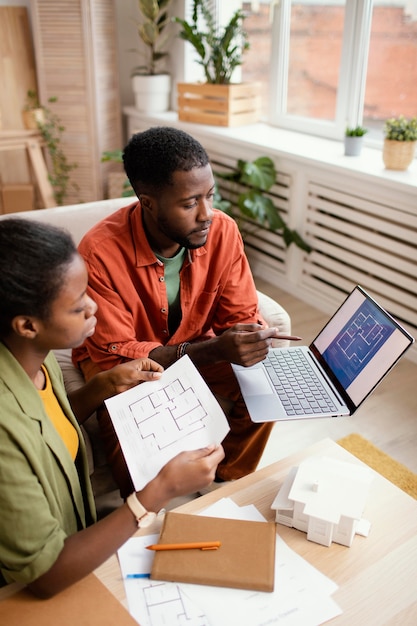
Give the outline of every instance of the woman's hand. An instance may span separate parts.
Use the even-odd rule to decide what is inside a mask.
[[[160,378],[164,368],[159,364],[151,359],[147,358],[142,358],[123,363],[116,366],[109,370],[100,372],[94,376],[86,383],[81,387],[68,394],[72,409],[79,422],[83,423],[106,399],[133,387],[142,382],[156,380]]]
[[[214,480],[217,466],[224,457],[224,451],[222,445],[212,445],[193,451],[185,451],[178,454],[165,465],[151,482],[147,484],[143,490],[137,493],[138,498],[145,508],[149,510],[157,511],[166,506],[169,500],[176,497],[194,493],[207,486]]]
[[[111,385],[112,390],[109,394],[109,396],[115,395],[137,385],[142,382],[156,380],[160,378],[164,368],[159,363],[148,358],[141,358],[117,365],[106,372],[108,379],[108,384]]]

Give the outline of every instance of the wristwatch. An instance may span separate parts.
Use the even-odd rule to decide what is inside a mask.
[[[140,502],[137,497],[135,491],[127,497],[126,502],[129,508],[135,517],[137,522],[138,528],[143,528],[147,527],[153,523],[157,516],[157,513],[148,511],[145,508]]]

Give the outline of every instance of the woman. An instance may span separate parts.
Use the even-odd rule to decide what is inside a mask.
[[[69,398],[65,394],[61,372],[51,350],[76,347],[94,333],[96,304],[87,296],[87,271],[69,235],[59,229],[30,220],[8,218],[0,221],[0,558],[0,582],[24,582],[38,597],[49,597],[85,576],[108,558],[136,531],[141,520],[145,520],[147,511],[159,511],[171,498],[198,491],[213,481],[216,468],[224,454],[220,445],[176,455],[140,492],[130,495],[125,504],[97,523],[83,440],[75,416],[81,424],[105,399],[142,381],[160,378],[162,367],[150,359],[131,361],[99,374]]]

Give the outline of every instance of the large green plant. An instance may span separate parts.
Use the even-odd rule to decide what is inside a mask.
[[[42,110],[43,114],[41,119],[37,118],[37,126],[49,155],[51,166],[48,171],[48,176],[53,189],[55,200],[58,205],[63,205],[70,185],[74,190],[78,190],[78,186],[70,177],[70,173],[77,168],[77,164],[69,162],[62,148],[62,135],[65,129],[59,117],[49,106],[43,105],[39,102],[37,92],[33,90],[28,90],[26,99],[25,110],[38,109]],[[57,102],[57,97],[50,97],[47,104],[53,104]]]
[[[287,247],[292,243],[306,252],[310,252],[311,248],[296,231],[288,227],[271,198],[267,193],[276,181],[277,174],[274,162],[268,157],[260,157],[252,161],[238,160],[236,169],[231,172],[216,172],[215,177],[234,182],[238,188],[238,194],[235,206],[227,200],[223,200],[217,190],[215,201],[216,206],[236,219],[235,207],[242,215],[267,228],[282,235],[284,242]]]
[[[248,37],[243,28],[244,14],[240,9],[234,12],[228,24],[223,29],[216,22],[205,0],[194,0],[191,23],[177,17],[173,19],[183,27],[178,36],[193,46],[199,57],[197,62],[203,67],[207,83],[216,84],[229,84],[236,67],[242,64],[242,55],[249,47]]]
[[[158,73],[159,62],[167,57],[169,53],[162,48],[166,45],[168,39],[165,29],[171,20],[168,15],[167,10],[171,0],[138,0],[138,4],[139,10],[142,16],[142,20],[138,25],[138,35],[147,48],[147,52],[144,63],[134,68],[132,75],[153,75]]]

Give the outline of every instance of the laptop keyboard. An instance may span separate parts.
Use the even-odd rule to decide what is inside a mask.
[[[332,398],[317,376],[303,351],[297,348],[292,348],[288,350],[271,350],[263,363],[268,373],[288,416],[338,411]]]

